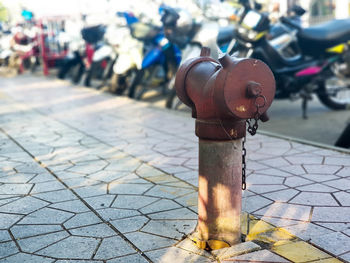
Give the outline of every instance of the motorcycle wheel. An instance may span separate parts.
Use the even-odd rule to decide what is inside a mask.
[[[67,74],[77,63],[75,60],[71,59],[65,61],[64,62],[60,68],[58,73],[57,76],[58,78],[63,79],[65,78]]]
[[[84,82],[84,86],[89,87],[91,86],[91,81],[93,78],[94,77],[96,78],[99,73],[102,73],[98,71],[102,70],[101,69],[101,62],[93,62],[91,65],[89,70],[87,71]]]
[[[167,98],[165,106],[169,109],[173,109],[177,110],[182,104],[182,103],[178,97],[176,93],[175,86],[175,77],[173,77],[169,83],[168,86],[169,93]]]
[[[75,84],[79,84],[81,79],[83,75],[85,70],[85,66],[82,64],[78,64],[73,70],[72,78],[72,82]]]
[[[336,110],[341,110],[350,109],[350,84],[345,83],[345,81],[338,78],[334,76],[325,79],[319,83],[318,89],[317,91],[317,95],[320,101],[326,106],[331,109]]]
[[[128,97],[138,99],[136,100],[140,100],[146,88],[143,84],[142,86],[142,81],[145,74],[145,70],[140,70],[138,71],[137,71],[136,75],[131,84],[129,88]]]
[[[122,95],[127,88],[128,87],[127,82],[127,76],[125,76],[118,74],[113,74],[111,78],[110,84],[109,87],[109,91],[117,95]]]

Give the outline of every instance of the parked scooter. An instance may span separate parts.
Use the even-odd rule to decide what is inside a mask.
[[[114,45],[117,56],[116,60],[113,66],[113,70],[109,86],[109,91],[118,95],[123,94],[132,83],[137,71],[141,69],[143,54],[144,44],[142,41],[135,38],[131,35],[132,30],[131,28],[133,24],[139,21],[131,12],[118,12],[117,16],[124,19],[125,24],[118,29],[117,37],[114,41]]]
[[[12,65],[18,65],[18,73],[23,73],[26,69],[30,69],[33,73],[36,68],[40,63],[39,62],[40,50],[39,45],[37,28],[34,24],[30,24],[25,26],[23,25],[19,25],[13,30],[15,31],[13,37],[11,41],[11,49],[12,51],[9,58],[9,63]]]
[[[11,48],[11,40],[13,36],[12,35],[10,31],[4,31],[0,32],[0,66],[8,66],[9,64],[9,60],[12,54],[13,54],[13,50]]]
[[[273,72],[276,79],[277,88],[276,95],[276,99],[295,98],[302,98],[303,117],[307,119],[307,102],[312,98],[312,94],[316,94],[322,103],[326,106],[335,110],[348,109],[350,106],[350,86],[340,79],[341,71],[337,69],[344,63],[344,56],[348,48],[347,43],[350,39],[350,20],[335,20],[316,26],[307,28],[303,28],[292,19],[285,17],[281,17],[280,21],[283,28],[284,32],[271,39],[267,38],[270,27],[270,22],[267,15],[251,8],[247,1],[240,0],[243,5],[241,18],[237,26],[236,32],[237,36],[234,48],[237,52],[234,54],[240,57],[250,57],[259,59],[267,63]]]
[[[125,12],[120,14],[126,18],[128,23],[128,27],[130,34],[119,48],[118,58],[113,68],[114,74],[111,80],[113,89],[117,94],[122,94],[128,87],[128,96],[139,100],[148,89],[161,89],[161,92],[166,93],[166,85],[176,71],[180,61],[180,50],[174,45],[167,40],[163,33],[163,29],[154,25],[141,22],[129,13]]]
[[[96,25],[94,26],[86,27],[81,30],[81,34],[83,41],[79,38],[75,41],[70,44],[70,50],[58,73],[58,77],[62,79],[69,73],[71,72],[72,82],[76,84],[80,82],[84,73],[87,72],[88,76],[88,81],[92,80],[91,79],[92,75],[89,76],[89,73],[92,74],[92,70],[89,70],[93,63],[93,57],[95,52],[99,47],[99,42],[102,40],[105,33],[105,26],[101,25]],[[96,61],[96,65],[98,62],[103,63],[103,61]],[[89,82],[84,84],[90,84]]]

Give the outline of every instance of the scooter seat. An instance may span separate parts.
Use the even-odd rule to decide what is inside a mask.
[[[350,40],[350,19],[344,19],[340,20],[334,20],[315,26],[303,29],[298,33],[298,37],[303,50],[305,49],[310,52],[314,51],[318,51],[318,53],[322,52],[326,49],[341,43],[345,43]]]
[[[219,44],[226,43],[230,41],[231,41],[234,36],[234,26],[229,26],[225,27],[219,28],[219,30],[217,38],[217,43]]]

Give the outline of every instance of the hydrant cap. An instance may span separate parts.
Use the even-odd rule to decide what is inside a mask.
[[[254,118],[259,106],[259,115],[267,111],[271,104],[275,95],[275,82],[273,74],[267,65],[262,61],[255,59],[239,59],[230,57],[226,55],[226,60],[231,59],[234,63],[222,63],[223,69],[216,81],[215,86],[215,93],[220,96],[215,96],[217,106],[222,109],[222,112],[230,112],[235,118],[242,119],[247,119]]]

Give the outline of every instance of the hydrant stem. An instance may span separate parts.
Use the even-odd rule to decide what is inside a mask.
[[[198,204],[198,224],[197,229],[200,239],[205,240],[221,240],[226,242],[231,245],[235,244],[240,242],[241,235],[240,226],[241,202],[242,194],[241,188],[242,184],[241,171],[242,173],[242,155],[241,151],[242,145],[242,139],[226,141],[216,141],[199,139],[199,181]]]

